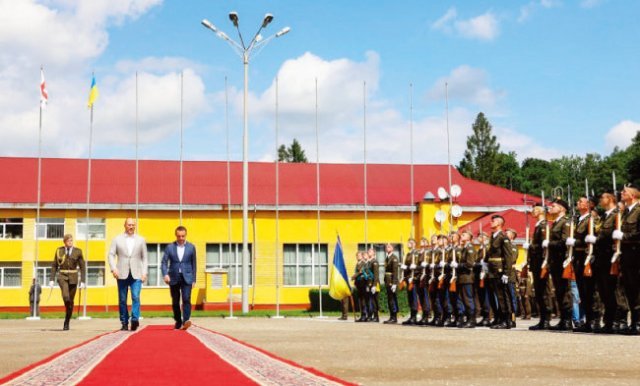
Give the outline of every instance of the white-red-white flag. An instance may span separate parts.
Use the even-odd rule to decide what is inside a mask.
[[[40,103],[42,108],[46,108],[46,107],[48,100],[48,93],[46,87],[45,79],[43,70],[41,67],[41,81],[40,88],[41,96]]]

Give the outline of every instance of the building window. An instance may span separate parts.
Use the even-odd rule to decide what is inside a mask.
[[[37,272],[38,283],[42,286],[47,286],[50,280],[56,281],[58,279],[56,278],[51,279],[51,266],[44,266],[38,265]]]
[[[363,242],[358,245],[358,251],[362,251],[366,252],[368,249],[368,247],[373,247],[375,251],[377,260],[379,264],[379,279],[381,283],[384,283],[385,268],[386,250],[386,243],[369,243],[365,245]],[[402,249],[402,244],[392,244],[394,248],[394,252],[398,257],[399,260],[398,269],[404,260]],[[355,266],[351,268],[347,267],[347,272],[349,273],[355,271]]]
[[[148,273],[147,280],[143,285],[150,286],[168,286],[164,283],[161,270],[161,263],[163,254],[165,249],[168,244],[147,244],[148,258]]]
[[[23,218],[0,218],[0,239],[19,239],[23,238]]]
[[[87,262],[87,278],[86,282],[87,286],[99,287],[105,285],[105,262]]]
[[[0,264],[0,287],[21,287],[21,279],[22,270],[21,263],[17,262],[5,262]]]
[[[41,218],[39,223],[37,225],[37,237],[40,239],[62,239],[64,234],[64,218]]]
[[[328,281],[328,263],[327,244],[284,244],[284,285],[299,286],[327,285]]]
[[[206,244],[206,269],[219,268],[228,269],[228,280],[230,280],[232,286],[242,286],[242,243],[218,243],[214,244]],[[252,280],[253,267],[252,264],[252,245],[248,243],[249,261],[249,285],[253,285]]]
[[[87,223],[87,218],[78,218],[77,222],[76,239],[81,240],[87,239],[87,227],[89,239],[105,239],[105,231],[106,227],[104,218],[89,218]]]

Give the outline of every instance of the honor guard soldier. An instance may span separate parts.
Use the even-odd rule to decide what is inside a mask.
[[[612,234],[616,227],[616,219],[618,214],[617,201],[615,196],[610,193],[603,193],[600,197],[599,205],[605,211],[601,216],[594,247],[595,259],[591,266],[596,283],[596,289],[604,306],[603,325],[602,329],[594,332],[606,333],[608,334],[615,333],[614,324],[616,320],[616,288],[618,284],[618,277],[611,274],[611,260],[614,253],[614,247]],[[586,243],[590,243],[593,241],[588,234],[585,238]],[[615,327],[619,328],[619,324]]]
[[[442,309],[442,313],[441,318],[436,325],[438,327],[451,327],[453,324],[451,320],[452,310],[449,297],[449,281],[451,274],[449,263],[451,258],[451,248],[448,244],[448,238],[445,234],[438,237],[441,243],[441,247],[438,253],[439,261],[438,265],[440,269],[437,286],[437,297]]]
[[[417,266],[417,261],[418,253],[415,247],[415,240],[411,237],[408,241],[408,253],[406,254],[404,262],[401,268],[403,271],[403,280],[406,285],[408,300],[410,311],[410,317],[401,324],[405,325],[413,325],[417,324],[417,310],[418,304],[417,289],[415,285],[414,277]]]
[[[458,295],[457,287],[459,260],[463,248],[460,242],[460,234],[456,233],[450,234],[451,242],[450,253],[448,257],[448,272],[445,279],[445,284],[447,287],[448,295],[452,316],[450,323],[445,326],[449,327],[458,327],[464,323],[464,307],[461,300]]]
[[[380,281],[379,278],[379,264],[376,257],[376,253],[374,248],[370,247],[367,252],[368,261],[367,268],[371,274],[370,279],[368,284],[370,296],[370,310],[369,317],[368,321],[379,323],[379,296],[378,294]]]
[[[430,302],[428,288],[428,283],[429,279],[428,275],[429,271],[429,260],[431,251],[428,238],[423,237],[420,244],[421,248],[418,254],[418,262],[415,274],[417,281],[415,285],[417,288],[417,295],[420,306],[422,310],[422,314],[421,318],[416,324],[423,326],[428,324],[430,311]]]
[[[354,274],[351,279],[354,280],[357,291],[358,297],[358,305],[360,309],[360,318],[355,321],[358,322],[365,322],[368,317],[367,313],[368,309],[367,298],[367,288],[366,257],[365,253],[361,251],[357,253],[357,261]]]
[[[460,317],[457,326],[463,328],[476,328],[475,299],[473,289],[474,275],[473,271],[476,261],[476,251],[472,243],[473,235],[472,230],[464,230],[461,235],[461,251],[457,269],[457,292],[460,300],[464,307],[464,314],[467,320],[463,323]]]
[[[51,271],[50,287],[53,287],[57,272],[57,280],[61,290],[65,308],[65,317],[63,326],[63,330],[69,330],[69,324],[73,311],[75,294],[79,283],[81,289],[85,287],[86,278],[84,276],[86,270],[82,250],[73,246],[73,236],[70,234],[65,234],[63,238],[64,246],[57,248],[55,253]]]
[[[553,224],[550,230],[549,240],[543,241],[542,248],[549,248],[549,261],[551,274],[557,302],[560,309],[560,320],[558,324],[549,328],[550,330],[563,331],[572,331],[572,314],[573,302],[568,280],[562,277],[564,268],[563,263],[565,259],[567,251],[566,241],[570,232],[570,219],[565,215],[569,207],[567,202],[557,197],[552,203],[549,212],[554,218]]]
[[[543,206],[535,206],[530,215],[537,220],[535,225],[530,245],[525,244],[523,247],[527,252],[527,265],[532,274],[535,300],[538,310],[540,319],[538,324],[529,327],[529,330],[545,330],[549,328],[553,306],[552,294],[548,289],[549,274],[542,275],[541,272],[544,259],[543,254],[544,254],[543,243],[546,239],[547,223],[546,212]]]
[[[517,232],[511,228],[506,230],[506,234],[510,242],[511,246],[511,260],[508,264],[510,265],[511,269],[509,274],[508,289],[508,293],[511,304],[511,319],[510,317],[511,328],[516,328],[516,323],[515,319],[518,308],[517,289],[517,276],[516,263],[518,255],[518,248],[514,241],[517,237]]]
[[[398,276],[398,270],[399,266],[398,257],[394,252],[393,244],[387,243],[385,247],[386,256],[385,259],[385,271],[384,282],[386,291],[389,313],[390,311],[390,316],[388,320],[383,323],[385,324],[393,324],[397,323],[398,304],[396,291],[399,283]]]
[[[640,279],[640,205],[637,204],[640,197],[640,191],[638,187],[628,183],[621,192],[621,198],[625,205],[625,210],[622,216],[621,230],[615,230],[612,234],[612,239],[620,241],[620,249],[621,253],[620,262],[620,268],[623,286],[631,315],[631,323],[627,332],[628,335],[638,335],[640,328],[640,301],[639,297]]]
[[[444,324],[443,315],[443,306],[438,296],[438,279],[442,270],[440,267],[440,261],[442,257],[442,241],[441,236],[433,235],[431,238],[431,247],[429,261],[429,272],[428,285],[427,289],[429,294],[429,297],[433,312],[433,319],[427,324],[434,327],[440,323]]]
[[[512,252],[509,240],[502,231],[504,223],[504,218],[498,214],[491,217],[491,223],[492,233],[489,246],[488,256],[488,273],[490,297],[494,299],[492,304],[495,320],[491,328],[496,329],[507,329],[511,328],[511,308],[508,290],[509,277],[511,269],[511,256]]]
[[[490,316],[491,310],[489,298],[488,281],[484,276],[486,275],[487,265],[486,261],[487,257],[487,243],[489,239],[487,232],[481,232],[478,234],[477,243],[479,246],[474,267],[474,288],[478,298],[478,307],[480,311],[481,320],[476,324],[479,326],[486,327],[490,327]]]

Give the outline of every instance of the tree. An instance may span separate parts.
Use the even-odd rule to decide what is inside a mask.
[[[305,152],[302,148],[299,142],[294,137],[292,144],[288,148],[284,145],[281,145],[278,149],[278,159],[280,162],[297,163],[307,163],[308,161],[306,157]]]
[[[628,147],[626,151],[628,155],[627,165],[627,169],[628,175],[627,177],[628,181],[640,186],[640,131],[638,131],[632,141],[632,144]]]
[[[467,138],[467,148],[465,151],[463,160],[459,164],[458,168],[463,175],[469,178],[489,183],[495,183],[498,178],[497,174],[500,145],[498,143],[495,135],[492,135],[492,126],[486,118],[484,114],[480,111],[472,127],[474,133]]]

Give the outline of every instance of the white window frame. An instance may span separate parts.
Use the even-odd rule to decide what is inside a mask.
[[[223,260],[224,247],[228,247],[230,243],[206,243],[205,260],[206,269],[219,268],[228,270],[228,275],[232,275],[229,268],[230,264],[224,264]],[[231,243],[231,248],[234,257],[233,261],[234,261],[233,267],[235,270],[235,274],[232,283],[232,288],[238,288],[242,286],[241,280],[242,266],[242,243]],[[253,251],[252,244],[248,242],[249,262],[249,287],[253,287],[253,262],[252,255]],[[210,248],[217,248],[219,259],[218,263],[209,263],[208,259]]]
[[[362,251],[367,252],[368,248],[369,247],[373,246],[376,251],[376,258],[378,262],[379,266],[379,279],[382,284],[384,281],[385,269],[386,249],[386,243],[367,243],[365,247],[365,243],[358,243],[358,251]],[[398,268],[404,260],[403,253],[402,254],[403,246],[401,243],[391,243],[394,247],[394,253],[398,256],[399,260]],[[351,268],[351,272],[354,272],[355,266]],[[349,268],[347,268],[347,272],[350,272]]]
[[[89,233],[89,240],[104,240],[106,232],[106,223],[105,218],[89,218],[88,226],[85,218],[78,218],[76,225],[76,240],[86,240],[86,234],[82,233],[81,228],[83,228],[91,230],[91,226],[102,226],[102,230],[100,235],[100,232]]]
[[[105,285],[105,276],[107,271],[106,269],[105,262],[97,261],[90,261],[85,263],[88,265],[86,266],[87,272],[87,277],[85,281],[87,287],[95,288],[104,287]],[[102,283],[94,284],[89,284],[89,279],[92,270],[96,272],[96,277],[100,279],[99,273],[101,269],[102,275],[101,277]],[[84,275],[84,273],[81,274]]]
[[[38,279],[39,284],[43,287],[48,286],[49,279],[51,274],[51,266],[46,266],[38,265],[37,271],[37,275],[36,276]],[[42,277],[42,281],[40,280]],[[54,278],[55,282],[56,278]]]
[[[153,262],[151,260],[151,254],[149,254],[148,269],[148,273],[147,281],[142,284],[146,287],[153,288],[165,288],[169,286],[164,282],[161,267],[162,258],[164,253],[165,248],[170,244],[166,243],[147,243],[147,249],[149,253],[154,246],[156,249],[157,257],[157,261]],[[148,284],[151,277],[150,268],[157,268],[156,275],[157,280],[157,284],[152,285]]]
[[[11,288],[13,289],[22,287],[22,277],[23,271],[22,266],[20,262],[4,262],[0,264],[0,288]],[[9,286],[5,285],[5,269],[19,269],[20,273],[20,284],[13,286]]]
[[[23,239],[24,235],[24,219],[18,217],[14,218],[6,217],[0,219],[0,239],[5,239],[10,240],[17,239]],[[7,233],[6,228],[8,226],[15,226],[18,225],[22,226],[22,233],[20,237],[10,237],[12,238],[7,237]],[[9,222],[9,220],[20,220],[20,222]]]
[[[283,258],[283,281],[285,287],[306,287],[327,286],[329,281],[329,265],[328,244],[324,243],[287,243],[283,245],[283,256],[284,258],[286,248],[288,247],[295,246],[295,250],[296,256],[295,261],[295,265],[286,264]],[[300,246],[311,246],[311,283],[300,283],[300,266],[309,266],[307,265],[300,264]],[[286,276],[284,273],[286,267],[295,266],[296,278],[296,284],[290,284],[284,283]],[[326,276],[324,279],[324,283],[316,283],[316,271],[320,265],[326,267]],[[327,260],[325,264],[318,264],[318,245],[320,250],[325,249],[327,256]]]
[[[63,239],[65,231],[65,227],[64,229],[65,223],[64,218],[40,218],[40,222],[36,224],[34,235],[35,238],[37,232],[39,228],[43,228],[43,237],[38,236],[37,238],[41,240],[48,239]],[[50,226],[58,226],[62,224],[62,231],[59,237],[47,237],[48,232]],[[57,220],[54,223],[53,220]],[[60,220],[61,222],[57,221]]]

